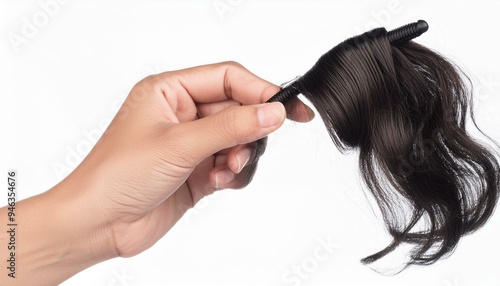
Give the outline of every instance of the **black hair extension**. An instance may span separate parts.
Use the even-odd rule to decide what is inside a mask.
[[[324,54],[310,70],[284,90],[282,99],[301,92],[314,105],[323,120],[334,143],[341,151],[359,149],[359,164],[363,179],[378,204],[388,231],[394,241],[384,249],[363,259],[362,263],[371,263],[385,256],[404,242],[413,246],[406,265],[429,265],[451,253],[463,235],[470,234],[485,224],[494,212],[500,189],[500,171],[497,153],[472,138],[466,130],[466,119],[469,115],[475,125],[474,118],[470,111],[472,97],[467,77],[450,61],[433,51],[412,41],[403,41],[392,46],[384,28],[378,28],[345,41]]]

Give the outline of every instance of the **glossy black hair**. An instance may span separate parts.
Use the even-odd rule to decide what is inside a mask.
[[[359,165],[365,183],[377,202],[389,233],[393,241],[384,249],[363,259],[362,263],[371,263],[383,257],[404,243],[412,245],[407,266],[414,264],[423,265],[431,264],[448,255],[454,250],[461,237],[478,229],[487,221],[494,211],[499,193],[499,165],[497,153],[471,137],[466,130],[466,122],[469,117],[475,123],[471,109],[472,99],[469,79],[451,62],[435,52],[412,41],[391,45],[385,29],[379,28],[342,42],[322,56],[306,74],[293,83],[290,87],[303,94],[315,107],[323,120],[334,143],[342,151],[353,149],[359,150]]]

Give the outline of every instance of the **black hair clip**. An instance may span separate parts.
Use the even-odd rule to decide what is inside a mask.
[[[396,45],[405,42],[409,41],[421,35],[428,30],[428,26],[427,22],[423,20],[419,20],[419,21],[405,25],[390,31],[387,34],[389,41],[392,45]],[[287,102],[291,98],[298,95],[300,92],[292,84],[301,77],[296,77],[291,81],[286,83],[286,86],[273,96],[266,102],[274,102],[278,101],[283,103]]]

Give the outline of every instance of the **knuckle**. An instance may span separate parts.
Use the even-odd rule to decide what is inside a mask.
[[[137,89],[150,91],[155,90],[159,87],[160,87],[162,82],[160,76],[156,75],[148,75],[137,83],[134,87],[134,89]]]
[[[156,80],[156,76],[154,75],[148,75],[140,81],[139,81],[137,85],[142,87],[153,86]]]
[[[227,61],[222,63],[223,65],[228,67],[231,68],[235,68],[240,69],[244,68],[243,65],[238,62],[234,61]]]

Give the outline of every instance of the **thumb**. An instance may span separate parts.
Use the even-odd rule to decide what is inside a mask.
[[[164,142],[168,142],[169,148],[167,149],[175,152],[169,152],[173,160],[189,167],[193,167],[209,156],[221,150],[238,145],[255,141],[278,129],[284,122],[286,115],[284,105],[278,102],[255,105],[239,106],[229,107],[213,115],[208,116],[198,120],[171,125],[165,135],[167,136]]]

